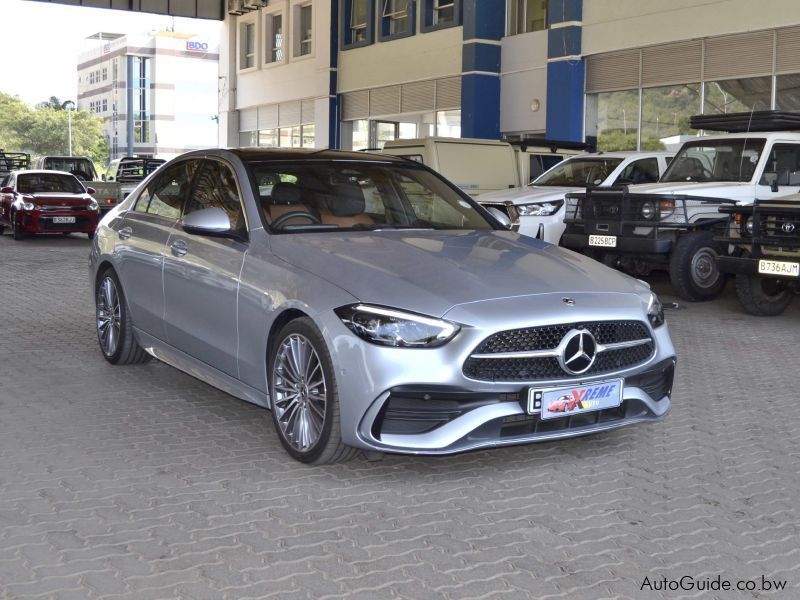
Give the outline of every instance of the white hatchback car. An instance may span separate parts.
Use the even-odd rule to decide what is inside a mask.
[[[625,152],[621,151],[578,155],[558,163],[527,186],[482,194],[476,200],[484,206],[500,209],[507,214],[512,222],[519,220],[519,233],[557,244],[566,228],[563,222],[565,214],[565,194],[585,191],[587,187],[605,187],[629,184],[652,183],[657,181],[674,154],[667,152]]]

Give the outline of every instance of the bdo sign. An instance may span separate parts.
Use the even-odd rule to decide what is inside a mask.
[[[204,42],[194,41],[186,41],[186,48],[188,51],[201,52],[208,52],[208,44]]]

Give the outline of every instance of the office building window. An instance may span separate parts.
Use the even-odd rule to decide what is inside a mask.
[[[312,8],[311,4],[301,6],[296,7],[296,17],[295,21],[296,25],[295,37],[296,43],[295,52],[295,56],[305,56],[312,53],[313,19]]]
[[[252,23],[242,23],[240,26],[240,56],[239,69],[245,69],[256,67],[255,53],[256,43],[256,24]]]
[[[107,112],[108,108],[108,103],[107,99],[103,99],[102,102],[102,112]]]
[[[373,28],[374,16],[374,0],[344,0],[341,5],[342,7],[342,39],[344,48],[364,46],[372,43],[374,39],[374,32]]]
[[[102,81],[106,81],[108,78],[108,71],[107,67],[103,67],[101,72],[102,74]]]
[[[89,77],[89,85],[94,84],[94,72],[90,72]]]
[[[382,4],[381,23],[381,39],[384,40],[403,36],[413,34],[413,5],[410,0],[381,0]]]
[[[548,0],[509,0],[508,7],[508,35],[514,35],[528,32],[544,30],[548,27]]]
[[[268,42],[266,57],[267,62],[275,63],[284,61],[284,53],[283,49],[285,40],[283,30],[283,14],[271,14],[266,16],[266,38]]]
[[[133,90],[133,100],[132,113],[134,128],[134,143],[151,143],[150,108],[150,94],[151,62],[150,58],[138,56],[129,57],[133,62],[132,66],[133,78],[132,84]]]
[[[423,16],[421,28],[424,32],[455,26],[461,24],[461,0],[422,0],[423,4]]]

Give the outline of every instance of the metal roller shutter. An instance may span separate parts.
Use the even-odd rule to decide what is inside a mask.
[[[315,99],[308,99],[301,101],[301,122],[305,124],[306,123],[315,123]]]
[[[277,103],[272,105],[265,105],[258,108],[258,130],[264,130],[277,128],[279,124],[278,115],[278,107]]]
[[[653,86],[697,82],[701,80],[702,60],[702,42],[698,40],[689,42],[642,48],[641,67],[641,85],[646,86]]]
[[[239,122],[240,126],[239,128],[240,132],[255,131],[258,129],[258,108],[249,108],[240,110]]]
[[[369,93],[366,89],[362,91],[352,92],[346,93],[342,95],[342,116],[343,120],[352,120],[366,118],[369,116]]]
[[[435,101],[435,107],[437,110],[448,109],[457,109],[461,107],[461,76],[440,79],[436,80]]]
[[[292,101],[294,102],[281,103],[279,107],[279,123],[281,127],[299,125],[301,121],[301,105],[300,101]]]
[[[800,71],[800,27],[793,27],[777,30],[776,69],[777,73],[784,72],[796,72]]]
[[[772,30],[708,39],[705,43],[704,68],[703,76],[705,80],[712,81],[716,79],[734,77],[741,77],[771,74],[773,65],[773,56],[774,34]]]
[[[434,110],[435,104],[435,83],[432,79],[428,81],[417,82],[402,85],[401,100],[401,113],[412,112],[430,111]]]
[[[635,50],[588,56],[586,60],[586,93],[637,88],[640,80],[640,50]]]
[[[369,101],[370,116],[391,115],[396,114],[400,112],[400,85],[370,89]]]

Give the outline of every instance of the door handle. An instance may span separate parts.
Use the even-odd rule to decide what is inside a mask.
[[[178,257],[182,257],[188,253],[188,246],[185,241],[179,239],[171,244],[171,251],[174,256]]]
[[[124,227],[118,231],[118,237],[122,240],[126,240],[130,238],[133,232],[132,228],[130,227]]]

